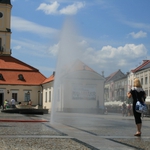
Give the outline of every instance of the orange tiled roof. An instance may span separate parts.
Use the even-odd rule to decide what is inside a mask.
[[[0,84],[4,84],[21,85],[39,85],[47,78],[39,72],[39,70],[19,60],[11,56],[0,56],[0,73],[3,77],[3,81],[1,78],[0,83]],[[24,80],[19,80],[18,75],[21,74],[22,74],[24,78]]]
[[[0,56],[0,69],[9,70],[13,70],[11,69],[16,70],[28,70],[32,71],[33,70],[37,70],[37,69],[19,60],[11,56]]]
[[[44,80],[46,81],[43,82],[43,84],[46,83],[53,81],[54,81],[54,75],[52,75],[48,78]]]
[[[139,66],[136,68],[132,70],[130,70],[134,73],[140,70],[150,63],[150,60],[143,60],[143,63]]]

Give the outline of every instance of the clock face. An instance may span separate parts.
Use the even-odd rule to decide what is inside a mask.
[[[1,11],[0,13],[0,18],[4,17],[3,16],[3,13]]]

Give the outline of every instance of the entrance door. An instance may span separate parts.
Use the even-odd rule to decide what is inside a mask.
[[[0,107],[4,105],[3,94],[4,93],[0,93]]]

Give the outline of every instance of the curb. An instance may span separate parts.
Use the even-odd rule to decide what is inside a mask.
[[[8,119],[10,120],[6,119],[0,119],[0,122],[50,122],[47,120],[12,120]]]

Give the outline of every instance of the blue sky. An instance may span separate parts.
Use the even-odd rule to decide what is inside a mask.
[[[150,30],[150,8],[149,10],[150,0],[125,0],[127,1],[119,0],[87,0],[83,1],[69,0],[59,0],[55,1],[51,0],[12,0],[11,27],[12,32],[11,39],[12,56],[38,69],[44,75],[48,77],[56,70],[57,58],[61,39],[60,36],[64,23],[67,17],[71,17],[74,23],[75,29],[79,43],[82,45],[82,50],[84,54],[83,61],[94,70],[99,73],[103,71],[105,76],[107,76],[120,69],[125,73],[141,64],[144,59],[149,59],[150,40],[149,36]]]

